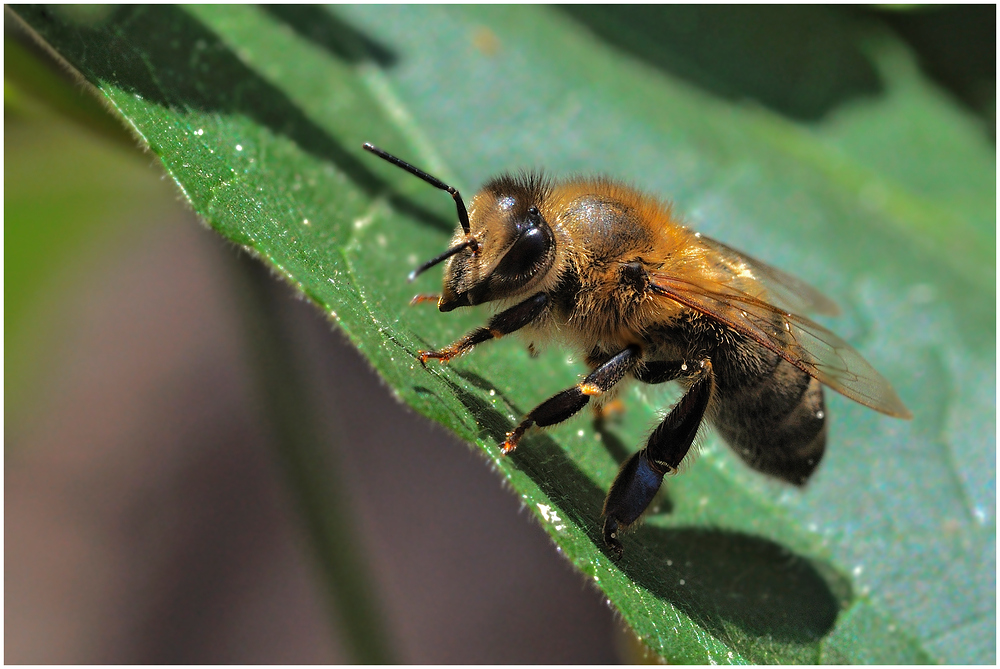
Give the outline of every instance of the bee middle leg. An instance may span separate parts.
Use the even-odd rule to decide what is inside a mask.
[[[659,378],[655,372],[672,373],[668,367],[673,366],[681,373],[695,377],[692,385],[648,439],[646,447],[636,453],[624,463],[610,489],[604,505],[603,515],[605,519],[603,530],[604,543],[620,558],[624,550],[618,539],[619,530],[635,522],[648,507],[660,487],[665,474],[675,470],[687,454],[694,440],[712,395],[714,384],[711,361],[705,359],[692,364],[680,363],[667,363],[661,370],[653,369],[650,378]]]
[[[640,346],[631,345],[595,368],[582,382],[553,396],[528,413],[522,421],[513,431],[509,432],[501,448],[504,454],[508,454],[514,450],[525,431],[533,425],[544,427],[564,421],[580,411],[589,402],[590,398],[607,392],[637,365],[641,356]]]

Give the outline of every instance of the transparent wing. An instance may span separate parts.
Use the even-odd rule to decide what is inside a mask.
[[[767,291],[775,303],[792,313],[816,313],[824,315],[835,316],[841,313],[838,305],[812,286],[792,275],[782,271],[713,239],[700,235],[700,239],[709,248],[728,262],[737,266],[742,264]]]
[[[862,356],[840,337],[809,319],[787,312],[731,286],[708,280],[689,281],[654,271],[649,274],[654,292],[717,320],[766,347],[831,388],[851,399],[888,415],[907,419],[913,417],[892,387]]]

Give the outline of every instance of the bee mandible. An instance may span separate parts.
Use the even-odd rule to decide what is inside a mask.
[[[702,423],[707,420],[751,468],[802,486],[818,466],[825,449],[827,430],[823,385],[884,414],[905,419],[912,416],[890,384],[843,339],[799,313],[837,314],[837,306],[805,282],[681,225],[668,204],[604,177],[555,181],[535,173],[503,174],[488,181],[466,207],[457,189],[367,142],[363,148],[453,196],[460,224],[447,250],[411,272],[410,279],[442,262],[446,262],[439,311],[496,302],[502,307],[487,323],[442,349],[418,353],[422,364],[433,359],[445,363],[483,343],[520,331],[537,341],[554,335],[582,354],[591,371],[576,385],[558,393],[528,412],[499,448],[511,454],[528,428],[550,426],[570,418],[594,400],[606,400],[626,378],[653,385],[675,380],[684,392],[644,445],[622,465],[603,506],[603,540],[616,557],[623,555],[620,532],[638,520],[654,498],[666,474],[675,472],[690,450]]]

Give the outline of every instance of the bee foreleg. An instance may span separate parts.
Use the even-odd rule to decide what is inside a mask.
[[[578,412],[588,403],[591,397],[607,392],[638,364],[641,354],[640,346],[631,345],[594,369],[582,382],[553,396],[532,410],[513,431],[507,434],[506,440],[501,447],[505,454],[512,452],[525,431],[533,425],[544,427],[564,421]]]
[[[618,539],[619,530],[635,522],[648,507],[660,487],[664,475],[675,470],[687,454],[694,440],[712,395],[714,384],[711,361],[703,360],[690,365],[694,381],[688,390],[648,439],[646,447],[635,454],[623,465],[611,487],[604,505],[603,515],[605,519],[603,533],[605,544],[620,557],[624,549]]]
[[[545,310],[548,304],[548,296],[544,293],[539,293],[493,316],[485,327],[477,328],[449,346],[436,351],[419,351],[418,358],[423,365],[430,359],[437,359],[443,363],[467,352],[478,344],[515,332],[538,318]]]

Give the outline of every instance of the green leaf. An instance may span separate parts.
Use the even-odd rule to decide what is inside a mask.
[[[963,111],[922,77],[905,48],[874,27],[821,8],[725,12],[443,7],[173,8],[118,8],[84,21],[52,8],[16,8],[16,12],[95,86],[159,157],[202,218],[224,236],[252,250],[333,318],[404,401],[476,445],[537,518],[568,560],[597,585],[649,647],[673,662],[994,662],[995,656],[995,158],[990,143]],[[634,386],[624,395],[629,411],[622,422],[598,434],[581,418],[526,439],[513,457],[500,457],[496,444],[527,409],[578,380],[583,367],[554,346],[534,361],[514,342],[493,343],[446,367],[417,365],[416,351],[446,344],[487,318],[482,309],[443,314],[407,306],[406,270],[443,250],[455,221],[448,196],[360,151],[362,141],[373,141],[466,192],[500,170],[542,166],[554,174],[605,172],[667,198],[693,226],[818,285],[844,307],[845,315],[830,324],[891,379],[916,417],[909,423],[888,418],[830,393],[830,450],[809,487],[794,491],[747,470],[712,433],[705,436],[699,459],[666,485],[661,505],[626,542],[625,558],[614,563],[602,548],[598,530],[602,499],[623,457],[638,447],[671,397],[662,391]],[[740,60],[774,38],[788,53],[776,62]],[[747,36],[751,48],[733,48],[733,35]],[[416,289],[435,289],[428,275]]]

